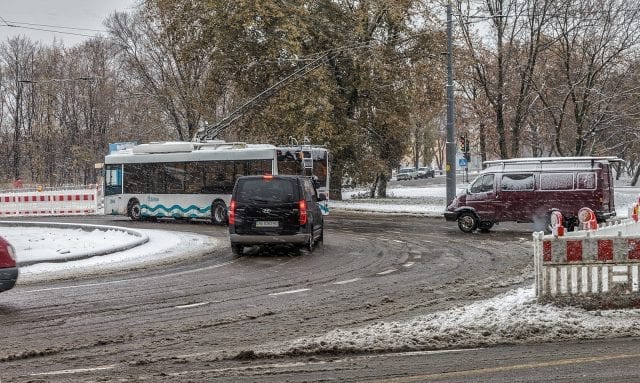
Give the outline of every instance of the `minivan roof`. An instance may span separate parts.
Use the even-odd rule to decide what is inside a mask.
[[[273,178],[286,179],[292,179],[307,178],[311,178],[310,176],[300,175],[273,175],[267,174],[269,175],[254,175],[237,177],[240,179],[240,178],[245,179],[264,179],[262,178],[269,179]]]

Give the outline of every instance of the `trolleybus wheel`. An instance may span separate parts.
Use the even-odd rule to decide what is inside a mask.
[[[142,218],[141,213],[141,209],[139,201],[137,199],[133,199],[129,201],[127,210],[127,214],[132,220],[136,221],[140,221]]]
[[[212,205],[212,223],[216,225],[222,225],[226,224],[228,219],[227,214],[227,207],[223,201],[215,201]]]

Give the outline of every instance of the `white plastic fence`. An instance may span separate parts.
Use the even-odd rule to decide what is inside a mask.
[[[600,226],[592,230],[581,230],[567,233],[563,236],[545,235],[541,232],[533,233],[535,274],[536,280],[536,293],[539,301],[567,304],[576,304],[591,308],[635,307],[640,305],[640,223],[629,218],[621,221]]]
[[[19,189],[0,192],[0,217],[23,216],[41,216],[64,215],[83,215],[96,214],[98,211],[98,190],[94,185],[87,186],[79,186],[71,188],[66,187],[57,190]]]

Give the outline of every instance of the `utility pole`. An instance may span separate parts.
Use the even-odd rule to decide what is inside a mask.
[[[449,205],[455,197],[456,193],[456,138],[454,122],[454,98],[453,79],[452,56],[452,15],[451,0],[448,0],[447,5],[447,83],[446,87],[447,99],[447,123],[446,128],[447,132],[446,147],[446,205]]]

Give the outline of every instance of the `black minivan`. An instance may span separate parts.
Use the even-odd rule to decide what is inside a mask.
[[[237,179],[233,190],[230,204],[228,220],[232,252],[237,255],[242,254],[245,246],[262,245],[293,244],[304,248],[312,252],[316,243],[323,240],[323,217],[318,202],[324,200],[324,195],[318,196],[315,185],[310,177],[301,176],[269,175],[261,176],[244,176]]]

